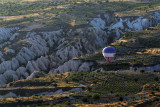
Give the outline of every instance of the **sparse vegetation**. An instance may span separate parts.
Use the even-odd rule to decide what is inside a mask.
[[[151,65],[160,64],[160,37],[159,33],[160,27],[160,23],[155,27],[151,27],[143,31],[131,31],[124,34],[122,40],[118,40],[110,44],[110,45],[115,47],[117,51],[116,57],[114,61],[108,64],[105,61],[101,53],[102,49],[100,49],[94,53],[80,56],[80,59],[94,61],[97,65],[95,66],[96,72],[79,71],[79,72],[72,71],[72,72],[60,74],[60,70],[55,74],[41,74],[37,75],[37,78],[14,81],[13,77],[11,76],[7,78],[8,88],[1,87],[1,90],[4,95],[9,89],[17,94],[28,92],[26,97],[10,98],[4,97],[0,99],[0,106],[13,104],[19,107],[23,104],[27,105],[27,107],[34,105],[41,105],[43,101],[46,103],[45,107],[57,106],[61,107],[68,106],[83,106],[83,104],[90,104],[91,107],[100,105],[108,107],[109,106],[138,106],[150,104],[151,105],[157,105],[159,100],[160,83],[159,78],[160,74],[158,70],[154,70],[154,72],[149,72],[143,68],[139,71],[138,67],[143,67]],[[78,39],[81,31],[78,27],[85,25],[90,26],[89,23],[92,18],[97,17],[101,17],[101,14],[108,13],[114,13],[115,17],[119,17],[138,16],[145,15],[152,11],[159,10],[160,1],[152,0],[140,0],[140,2],[135,1],[124,2],[123,0],[118,2],[110,2],[114,0],[0,0],[0,27],[21,26],[24,28],[22,32],[21,37],[18,37],[17,42],[13,47],[16,53],[22,48],[18,47],[22,45],[27,47],[28,41],[18,41],[24,39],[23,35],[26,31],[24,29],[29,28],[29,26],[33,26],[35,24],[39,26],[28,31],[50,31],[62,29],[66,30],[71,29],[79,31],[72,34]],[[8,51],[8,55],[4,56],[5,60],[15,55]],[[48,53],[53,53],[55,49],[50,49]],[[132,66],[135,67],[133,71],[128,68]],[[67,41],[73,43],[68,36]],[[44,95],[48,92],[54,95]],[[96,69],[98,68],[103,68],[102,70]],[[57,44],[54,48],[57,49]],[[59,64],[55,65],[59,67]]]

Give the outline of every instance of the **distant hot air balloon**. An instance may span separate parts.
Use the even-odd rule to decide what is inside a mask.
[[[114,57],[116,53],[116,51],[114,47],[108,46],[109,47],[105,47],[102,51],[102,53],[104,57],[108,63],[112,61],[113,59],[114,61]]]

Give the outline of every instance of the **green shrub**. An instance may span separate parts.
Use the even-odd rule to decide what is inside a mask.
[[[133,80],[137,83],[138,82],[138,78],[136,78]]]
[[[86,89],[87,91],[91,91],[93,89],[91,87],[87,86]]]
[[[67,101],[63,104],[67,105],[70,105],[70,101]]]
[[[100,73],[100,70],[97,70],[97,73]]]
[[[123,97],[119,97],[119,101],[123,101]]]
[[[6,101],[6,97],[3,97],[2,100],[4,103]]]
[[[57,87],[57,84],[55,83],[52,85],[55,87]]]
[[[96,93],[92,95],[92,98],[96,100],[100,99],[100,95],[97,93]]]
[[[33,95],[32,94],[32,98],[35,99],[37,97]]]
[[[137,68],[134,68],[134,71],[137,71]]]
[[[153,91],[150,93],[153,95],[155,95],[155,92]]]
[[[140,73],[144,73],[146,71],[142,69],[141,68]]]
[[[54,106],[54,104],[52,103],[49,104],[50,107]]]
[[[159,81],[159,78],[157,77],[154,78],[155,81]]]
[[[86,97],[82,97],[82,101],[84,102],[88,102],[88,98]]]

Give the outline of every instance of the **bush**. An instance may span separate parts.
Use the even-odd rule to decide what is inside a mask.
[[[1,99],[4,103],[6,101],[6,97],[4,97]]]
[[[87,91],[91,91],[92,89],[92,88],[88,86],[86,89]]]
[[[49,104],[50,107],[54,106],[54,104],[52,103]]]
[[[57,84],[55,83],[52,85],[55,87],[57,87]]]
[[[100,70],[97,70],[97,73],[100,73]]]
[[[33,95],[32,94],[32,98],[35,99],[37,97]]]
[[[138,82],[138,78],[136,78],[134,79],[136,83]]]
[[[123,101],[123,97],[119,97],[119,101]]]
[[[144,73],[145,72],[142,68],[142,70],[140,70],[140,73]]]
[[[92,98],[96,100],[100,99],[100,95],[97,93],[96,93],[92,95]]]
[[[137,68],[134,68],[134,71],[137,71]]]
[[[153,72],[157,72],[155,69]]]
[[[153,91],[150,93],[153,95],[155,95],[155,92]]]
[[[155,81],[159,81],[159,78],[157,77],[154,78]]]
[[[63,104],[67,105],[70,105],[70,101],[67,101]]]
[[[87,97],[83,97],[82,100],[84,102],[88,102],[88,101]]]

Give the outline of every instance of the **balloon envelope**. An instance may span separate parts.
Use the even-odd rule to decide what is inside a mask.
[[[104,57],[107,61],[108,63],[112,61],[116,53],[116,51],[114,47],[108,46],[109,47],[105,47],[102,51],[102,53]]]

